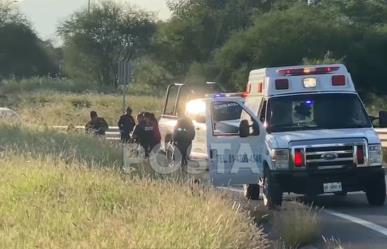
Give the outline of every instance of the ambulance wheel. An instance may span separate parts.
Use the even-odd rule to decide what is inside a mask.
[[[380,177],[377,179],[372,181],[367,185],[366,190],[366,195],[369,205],[374,206],[380,206],[384,205],[386,198],[386,185],[384,177]]]
[[[252,200],[259,200],[260,190],[260,186],[257,184],[246,184],[248,185],[244,185],[244,195],[247,199]]]
[[[278,183],[276,183],[268,167],[265,167],[264,174],[264,176],[262,180],[263,194],[263,200],[264,206],[265,206],[270,209],[273,209],[277,207],[282,205],[282,196],[283,194],[280,187]]]

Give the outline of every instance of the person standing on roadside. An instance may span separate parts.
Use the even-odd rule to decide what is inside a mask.
[[[98,116],[97,112],[91,110],[90,115],[91,120],[85,125],[85,129],[87,133],[91,133],[95,135],[104,136],[109,127],[107,123],[104,118]]]
[[[133,130],[136,124],[134,119],[132,116],[132,109],[129,107],[128,107],[125,114],[121,116],[118,122],[118,126],[120,131],[121,137],[121,142],[124,143],[128,143],[130,139],[130,134]]]
[[[140,113],[137,117],[138,123],[134,129],[132,136],[133,140],[137,143],[141,145],[143,147],[145,154],[145,156],[147,159],[152,148],[154,133],[153,131],[154,129],[153,123],[151,122],[150,113],[144,113]]]
[[[150,120],[153,126],[153,138],[151,146],[151,149],[155,148],[156,146],[160,144],[161,140],[161,136],[159,128],[158,121],[155,116],[154,113],[150,113]]]
[[[188,165],[189,153],[189,149],[192,145],[192,141],[194,140],[195,134],[195,128],[191,119],[184,115],[180,118],[179,118],[175,127],[173,135],[173,140],[174,144],[181,154],[181,166],[184,167]]]

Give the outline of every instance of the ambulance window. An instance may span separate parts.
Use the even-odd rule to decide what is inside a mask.
[[[274,97],[269,100],[267,110],[268,126],[270,132],[280,132],[301,130],[334,129],[367,128],[371,127],[367,114],[358,96],[354,94],[339,94],[309,94],[293,96]]]
[[[262,123],[265,122],[266,116],[266,110],[267,102],[265,99],[262,103],[259,116],[260,120]]]
[[[259,125],[252,121],[254,120],[242,107],[242,106],[235,102],[215,102],[212,107],[212,111],[213,133],[214,136],[239,136],[239,126],[242,118],[248,121],[250,126],[251,126],[250,131],[250,135],[258,135],[259,131]]]

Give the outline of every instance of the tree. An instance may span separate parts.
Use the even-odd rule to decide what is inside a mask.
[[[0,78],[13,77],[21,77],[40,76],[54,73],[58,70],[51,57],[47,53],[45,43],[39,39],[24,16],[20,14],[17,8],[7,1],[4,2],[0,2]]]
[[[110,84],[116,86],[118,79],[117,64],[120,59],[133,59],[144,52],[150,45],[151,39],[155,29],[155,24],[153,18],[149,13],[135,9],[109,1],[104,1],[93,6],[90,13],[86,10],[82,10],[74,14],[66,21],[59,26],[58,33],[64,38],[64,49],[65,67],[66,71],[70,76],[84,78],[98,82],[102,84]]]
[[[323,58],[329,50],[334,58],[341,58],[345,56],[349,50],[349,44],[353,37],[350,28],[347,24],[340,21],[340,15],[335,15],[336,19],[331,17],[326,12],[322,11],[317,7],[311,7],[298,5],[287,10],[275,10],[258,17],[252,26],[248,29],[234,34],[221,50],[216,54],[216,61],[222,76],[218,80],[225,82],[232,88],[240,90],[245,85],[249,70],[255,68],[281,66],[302,64],[304,58]]]
[[[167,23],[160,25],[155,40],[155,45],[157,48],[157,58],[163,58],[165,66],[178,75],[185,75],[190,69],[191,63],[206,63],[212,60],[215,51],[223,45],[234,31],[245,29],[251,24],[252,17],[256,12],[260,5],[260,1],[252,0],[175,0],[167,2],[173,14],[171,19]]]

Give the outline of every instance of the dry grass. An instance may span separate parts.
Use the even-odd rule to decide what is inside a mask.
[[[0,150],[2,155],[7,155],[7,151],[17,152],[22,155],[40,156],[46,156],[59,159],[69,163],[76,161],[89,166],[95,166],[117,168],[122,166],[122,151],[115,146],[105,140],[83,134],[71,134],[59,133],[55,131],[42,128],[39,129],[16,126],[11,126],[0,123]]]
[[[340,241],[334,238],[328,238],[330,239],[323,237],[324,247],[326,249],[344,249],[344,247],[342,245]]]
[[[71,168],[64,162],[47,158],[43,160],[17,156],[0,159],[0,233],[0,248],[165,248],[265,248],[266,242],[262,233],[246,214],[232,208],[232,203],[212,190],[166,182],[120,176],[116,171],[89,169],[80,164],[73,164]]]
[[[297,202],[285,202],[280,212],[275,212],[273,219],[273,228],[275,232],[279,235],[284,244],[288,248],[297,248],[301,246],[307,245],[315,241],[319,237],[320,231],[320,222],[318,212],[315,208],[307,206]]]
[[[2,125],[0,129],[0,248],[175,248],[265,248],[268,243],[262,231],[258,229],[246,211],[241,209],[231,200],[213,189],[172,179],[160,180],[153,176],[138,174],[144,163],[137,165],[139,169],[125,176],[115,169],[121,157],[121,152],[107,143],[96,138],[78,134],[63,134],[48,130]]]
[[[25,124],[49,125],[84,125],[89,119],[89,112],[93,110],[97,111],[100,116],[104,117],[111,126],[116,126],[119,117],[122,113],[122,95],[91,93],[83,94],[65,93],[61,93],[49,91],[24,93],[10,95],[3,95],[0,101],[0,105],[9,107],[16,110],[21,116]],[[132,107],[135,113],[142,111],[149,111],[159,115],[163,105],[163,98],[143,96],[127,96],[127,104]]]

